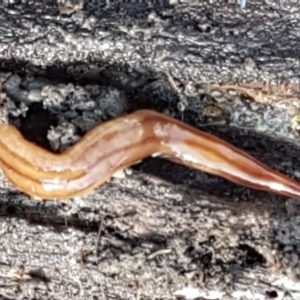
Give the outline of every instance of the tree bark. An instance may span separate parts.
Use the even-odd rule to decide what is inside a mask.
[[[74,1],[70,5],[48,1],[32,4],[4,4],[0,10],[0,47],[2,94],[1,117],[17,126],[27,138],[44,147],[60,150],[69,145],[98,123],[139,108],[149,108],[168,113],[187,123],[224,139],[291,177],[299,177],[299,59],[299,8],[286,9],[276,4],[249,0],[244,11],[235,4],[209,4],[204,1],[189,3],[99,3],[93,8],[89,2]],[[2,177],[0,193],[0,231],[1,235],[0,294],[3,299],[173,299],[177,297],[192,299],[300,299],[299,276],[300,238],[299,225],[299,204],[294,200],[244,188],[221,179],[158,159],[149,159],[127,170],[122,178],[113,178],[87,198],[79,197],[64,201],[37,201],[19,192]]]

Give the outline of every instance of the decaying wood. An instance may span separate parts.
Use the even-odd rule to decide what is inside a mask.
[[[299,37],[299,8],[286,9],[275,4],[249,0],[243,11],[236,4],[180,3],[146,3],[142,4],[118,3],[91,8],[91,3],[76,1],[74,10],[68,3],[65,12],[61,1],[59,8],[51,0],[32,4],[11,4],[0,7],[0,53],[3,90],[1,119],[10,119],[29,138],[46,147],[50,147],[46,137],[51,124],[55,126],[48,138],[53,149],[59,149],[74,141],[96,123],[137,108],[153,108],[175,116],[192,125],[221,137],[292,177],[299,178]],[[247,189],[217,178],[157,159],[150,159],[124,172],[123,178],[114,178],[89,197],[59,202],[53,201],[41,202],[30,199],[13,188],[2,177],[0,193],[0,223],[1,245],[0,270],[0,294],[3,299],[173,299],[177,297],[192,299],[300,299],[299,276],[300,239],[299,222],[299,203],[293,200]]]

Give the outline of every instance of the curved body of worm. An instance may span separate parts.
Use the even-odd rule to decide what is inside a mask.
[[[246,153],[219,139],[187,125],[177,120],[150,110],[140,110],[126,116],[120,117],[99,125],[87,133],[79,142],[60,154],[55,154],[45,150],[24,139],[17,129],[10,125],[0,124],[0,167],[10,182],[23,192],[36,198],[45,199],[64,199],[75,196],[86,194],[103,184],[116,172],[150,156],[155,157],[159,156],[174,162],[199,170],[222,177],[231,181],[251,188],[273,192],[300,200],[300,183],[272,169]]]

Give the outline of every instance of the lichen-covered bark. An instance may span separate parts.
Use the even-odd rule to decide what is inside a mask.
[[[64,149],[97,123],[138,108],[151,108],[168,113],[194,126],[221,137],[292,177],[299,178],[299,101],[298,97],[299,69],[299,11],[297,7],[287,10],[273,3],[248,0],[246,9],[242,10],[235,4],[209,4],[204,1],[189,3],[146,3],[142,4],[120,3],[92,7],[90,2],[75,1],[75,6],[47,2],[32,4],[5,4],[0,9],[0,47],[2,94],[1,118],[16,124],[27,138],[47,148]],[[61,202],[51,201],[39,202],[19,193],[2,178],[0,193],[0,225],[1,241],[0,264],[0,295],[5,299],[171,299],[181,295],[185,298],[224,299],[300,299],[299,278],[300,237],[299,224],[300,216],[298,202],[271,194],[250,190],[212,176],[157,159],[150,159],[127,170],[122,178],[114,178],[90,196]]]

